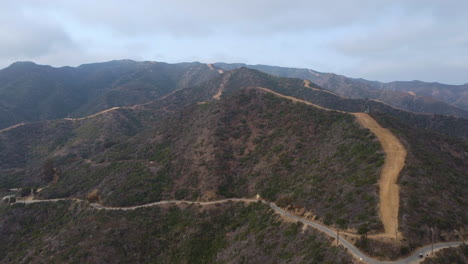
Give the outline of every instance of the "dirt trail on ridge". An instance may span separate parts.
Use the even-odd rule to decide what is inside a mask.
[[[399,175],[405,163],[407,151],[398,139],[387,129],[382,127],[367,113],[352,113],[330,109],[294,97],[283,95],[266,88],[260,87],[256,88],[273,94],[277,96],[316,107],[323,110],[340,112],[354,115],[360,125],[370,130],[377,138],[380,142],[385,153],[385,161],[381,173],[379,183],[379,207],[380,217],[385,231],[384,235],[391,237],[398,237],[399,190],[397,183]],[[309,88],[310,82],[305,79],[304,86]]]
[[[102,111],[85,117],[77,118],[64,118],[64,120],[76,121],[89,119],[103,114],[114,110],[128,108],[126,107],[113,107],[109,109],[107,109]]]
[[[21,126],[25,125],[25,123],[18,123],[20,124],[16,124],[12,126],[2,129],[0,129],[0,133],[3,132],[8,131]]]
[[[328,90],[315,88],[309,85],[312,83],[308,80],[304,80],[304,87],[307,88],[314,90],[328,93],[339,96],[339,94],[333,92]]]
[[[396,184],[400,173],[405,163],[405,159],[407,154],[406,150],[399,140],[387,129],[380,126],[372,117],[365,113],[352,113],[356,117],[359,123],[373,132],[379,140],[385,152],[385,161],[382,169],[379,183],[380,191],[380,215],[386,234],[390,236],[398,236],[398,222],[399,200],[399,186]]]
[[[278,93],[267,88],[261,87],[256,87],[256,88],[273,94],[279,97],[280,97],[291,100],[291,101],[298,102],[313,106],[320,109],[328,111],[333,111],[337,112],[346,113],[346,112],[341,111],[327,108],[314,104],[308,101],[296,98],[297,97],[288,96]]]

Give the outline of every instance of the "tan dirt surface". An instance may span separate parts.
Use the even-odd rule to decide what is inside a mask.
[[[361,125],[371,130],[371,132],[375,134],[380,141],[386,155],[384,164],[382,169],[379,183],[380,191],[380,213],[382,222],[384,226],[385,232],[388,236],[398,236],[398,221],[399,199],[399,186],[396,184],[400,173],[405,163],[407,152],[403,145],[400,142],[389,130],[382,127],[370,116],[364,113],[353,113],[353,114]]]
[[[308,72],[317,76],[321,75],[320,74],[311,70],[312,69],[308,69]]]
[[[285,98],[291,100],[295,102],[298,102],[313,106],[320,109],[328,111],[333,111],[337,112],[346,113],[346,112],[331,109],[320,106],[312,103],[308,101],[296,98],[291,96],[287,96],[273,91],[267,88],[261,87],[256,87],[256,88],[273,94],[279,97]]]
[[[230,76],[224,76],[224,78],[220,85],[218,89],[218,91],[213,97],[213,99],[218,100],[220,100],[222,94],[224,90],[224,87],[229,77]]]
[[[396,184],[400,173],[405,163],[407,152],[403,145],[401,143],[389,130],[382,127],[369,115],[365,113],[349,113],[356,117],[360,125],[370,130],[379,140],[386,155],[384,164],[381,173],[379,184],[380,192],[379,207],[381,220],[384,226],[385,233],[384,235],[392,237],[399,237],[398,230],[399,195],[399,186]],[[271,93],[283,98],[313,106],[323,110],[332,111],[336,111],[316,105],[304,100],[293,97],[280,94],[266,88],[258,87],[258,89]],[[347,113],[348,112],[338,111],[337,112]]]
[[[64,118],[64,120],[68,120],[75,121],[83,120],[95,117],[102,114],[119,109],[126,108],[124,107],[112,107],[114,108],[107,109],[92,115],[80,118]]]
[[[314,90],[328,93],[339,96],[339,95],[333,92],[327,90],[315,88],[310,86],[311,82],[308,80],[304,80],[304,87],[307,88]]]
[[[211,65],[213,64],[206,64],[209,69],[211,70],[215,70],[213,66]]]
[[[25,124],[26,123],[21,123],[14,125],[0,130],[0,133],[3,132],[19,127]]]
[[[212,70],[216,70],[219,74],[223,74],[225,72],[221,69],[215,69],[212,64],[206,64],[209,69]]]

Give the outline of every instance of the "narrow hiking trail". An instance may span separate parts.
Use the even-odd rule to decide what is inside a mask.
[[[231,199],[226,199],[202,202],[195,201],[173,200],[162,201],[135,206],[121,207],[110,207],[95,203],[91,203],[88,205],[95,209],[99,210],[118,211],[116,210],[129,211],[163,205],[183,205],[192,204],[202,206],[206,206],[230,202],[241,202],[249,204],[250,203],[260,202],[266,204],[278,214],[284,221],[298,221],[304,224],[305,226],[313,228],[321,232],[334,239],[337,239],[337,233],[333,230],[319,223],[302,218],[282,209],[272,202],[268,202],[262,199],[240,198],[229,198]],[[419,257],[419,253],[427,254],[431,252],[431,245],[427,245],[416,250],[408,257],[393,261],[383,261],[370,257],[358,249],[350,242],[341,236],[335,242],[339,243],[348,250],[353,257],[360,263],[379,264],[403,264],[418,263],[422,261]],[[59,199],[18,201],[15,203],[22,204],[49,203],[64,201],[85,202],[84,200],[75,198],[57,198]],[[464,242],[457,241],[434,244],[434,252],[446,248],[462,245]]]
[[[385,231],[384,236],[393,237],[397,238],[401,236],[398,232],[399,195],[399,188],[397,182],[400,173],[405,163],[407,152],[402,144],[389,130],[382,127],[368,114],[364,113],[353,113],[330,109],[294,97],[283,95],[266,88],[260,87],[256,88],[273,94],[277,96],[316,107],[323,110],[350,114],[354,115],[361,126],[370,130],[377,138],[380,142],[385,153],[385,161],[382,168],[379,183],[379,211],[381,220]],[[304,79],[304,87],[310,88],[310,81]],[[318,89],[316,90],[323,91]]]

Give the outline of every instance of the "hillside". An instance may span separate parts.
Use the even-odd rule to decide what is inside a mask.
[[[466,228],[468,201],[466,176],[468,172],[467,121],[463,119],[438,115],[415,114],[397,109],[377,101],[345,98],[300,79],[275,77],[255,70],[242,68],[215,75],[207,81],[176,91],[140,106],[116,108],[84,119],[64,119],[27,123],[0,133],[0,188],[45,187],[36,197],[45,199],[63,197],[76,197],[85,199],[92,191],[100,203],[111,206],[137,205],[162,200],[212,200],[234,197],[253,197],[258,194],[263,198],[295,211],[303,217],[351,232],[369,233],[369,239],[354,241],[362,248],[374,255],[385,255],[386,246],[391,248],[393,257],[397,257],[421,245],[427,244],[431,237],[430,228],[434,228],[434,240],[441,241],[457,239],[457,230]],[[374,134],[360,125],[352,113],[368,111],[375,120],[399,139],[408,152],[403,169],[398,180],[400,200],[398,229],[403,239],[397,242],[380,241],[378,236],[383,230],[379,214],[379,179],[384,161],[381,143]]]
[[[0,71],[0,129],[19,123],[68,117],[77,117],[89,115],[116,106],[127,106],[149,102],[176,90],[201,83],[217,75],[218,71],[210,70],[207,65],[199,63],[192,63],[170,64],[154,62],[138,62],[126,60],[102,63],[86,64],[75,68],[69,67],[56,68],[49,66],[35,64],[31,62],[18,62]]]
[[[357,99],[363,99],[368,98],[380,100],[395,107],[414,112],[427,113],[431,113],[468,118],[468,85],[459,86],[434,83],[428,83],[416,81],[412,82],[399,82],[383,83],[361,79],[355,79],[331,73],[324,73],[306,69],[278,67],[274,66],[216,63],[215,66],[225,70],[231,70],[236,68],[245,67],[259,70],[273,75],[291,78],[297,78],[309,80],[328,90],[335,92],[346,97]]]
[[[376,209],[378,172],[383,160],[379,145],[371,134],[358,126],[349,115],[319,110],[279,98],[256,89],[247,89],[235,93],[226,100],[191,106],[159,121],[158,125],[135,133],[136,128],[149,121],[138,121],[138,115],[147,117],[151,114],[120,110],[100,119],[62,127],[50,126],[33,130],[56,136],[55,140],[47,141],[26,134],[22,139],[17,132],[12,137],[31,147],[36,145],[36,149],[25,149],[19,159],[5,150],[5,165],[1,167],[5,173],[15,168],[31,165],[24,174],[36,173],[37,184],[44,183],[41,170],[45,153],[38,153],[37,149],[49,149],[49,155],[61,172],[60,180],[40,193],[47,198],[76,196],[83,197],[95,188],[100,190],[103,203],[111,205],[129,205],[166,199],[213,199],[219,197],[251,197],[257,194],[274,201],[279,200],[303,206],[328,223],[338,223],[344,227],[355,226],[365,219],[379,228]],[[113,118],[118,118],[118,130],[111,134],[107,130]],[[331,188],[330,182],[349,187],[340,189]],[[8,160],[16,161],[29,160],[22,164],[7,164]],[[3,144],[12,143],[18,145],[13,139],[4,138]],[[41,143],[28,143],[27,138],[37,138]],[[63,141],[61,146],[56,146],[55,141]],[[10,177],[19,177],[16,170]],[[24,131],[31,131],[26,125]],[[11,149],[18,154],[18,149]]]
[[[302,224],[284,222],[266,206],[261,204],[242,205],[234,203],[208,207],[186,206],[177,207],[173,206],[150,208],[129,212],[117,211],[96,211],[83,204],[73,204],[69,202],[8,207],[0,205],[0,235],[2,239],[0,250],[0,262],[5,263],[182,263],[257,263],[262,262],[299,263],[304,261],[318,263],[352,263],[352,259],[342,247],[335,247],[330,239],[310,228],[303,230]]]
[[[442,250],[436,253],[436,256],[434,257],[429,258],[423,261],[422,264],[442,264],[463,263],[468,263],[468,246],[465,246],[467,245],[456,248],[451,248]]]

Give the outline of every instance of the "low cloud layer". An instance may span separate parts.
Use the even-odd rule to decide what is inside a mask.
[[[383,81],[416,79],[458,84],[467,83],[468,61],[468,36],[465,32],[468,27],[468,18],[463,12],[468,9],[468,2],[451,0],[403,0],[383,1],[361,0],[340,1],[336,0],[323,1],[301,0],[292,1],[274,0],[207,0],[203,1],[181,0],[153,1],[145,0],[123,1],[69,1],[49,0],[21,1],[2,3],[0,11],[0,67],[5,67],[16,60],[30,60],[40,63],[58,66],[125,58],[174,62],[195,60],[207,62],[223,61],[311,68],[318,71],[333,72],[350,76]]]

